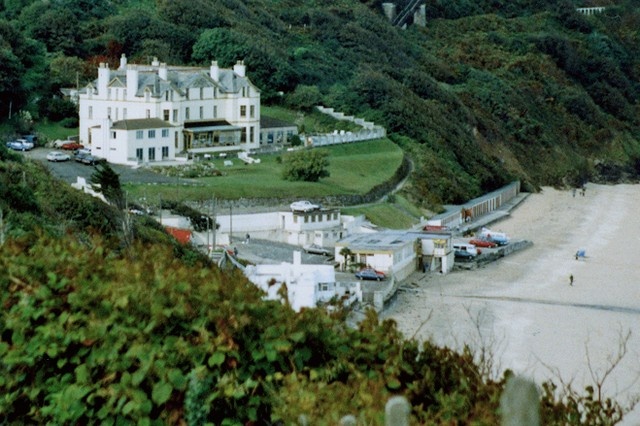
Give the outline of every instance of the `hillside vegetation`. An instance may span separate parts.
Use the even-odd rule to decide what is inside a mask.
[[[412,405],[412,424],[472,424],[494,425],[499,423],[498,399],[511,372],[492,378],[491,365],[469,349],[461,353],[402,336],[393,321],[380,322],[372,310],[355,330],[346,326],[345,313],[338,310],[308,309],[296,314],[285,301],[262,301],[262,294],[238,272],[220,270],[205,258],[172,242],[153,221],[119,211],[52,178],[40,164],[25,160],[0,146],[0,340],[0,424],[209,424],[224,425],[295,424],[302,414],[313,424],[336,424],[345,414],[356,414],[362,424],[383,424],[384,404],[391,395],[404,395]],[[544,383],[540,414],[545,425],[586,424],[614,424],[626,410],[612,400],[596,398],[592,391],[556,394],[553,383]]]

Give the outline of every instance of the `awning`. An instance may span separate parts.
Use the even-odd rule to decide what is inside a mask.
[[[240,131],[244,129],[241,127],[230,125],[222,125],[220,126],[210,126],[196,127],[184,128],[184,131],[189,132],[198,133],[202,132],[219,131]]]

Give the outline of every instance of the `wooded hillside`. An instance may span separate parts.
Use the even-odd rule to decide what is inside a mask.
[[[131,62],[148,63],[153,56],[172,64],[206,64],[216,58],[225,68],[244,58],[250,78],[262,89],[263,103],[280,103],[304,111],[319,103],[384,125],[398,144],[412,153],[418,166],[408,193],[425,204],[459,203],[515,179],[522,179],[525,188],[534,189],[540,185],[572,185],[586,180],[612,182],[636,178],[640,169],[640,137],[638,100],[640,67],[639,36],[640,11],[633,0],[609,1],[605,12],[587,17],[576,12],[575,7],[591,5],[569,1],[473,1],[427,2],[427,27],[393,28],[382,12],[381,1],[294,1],[240,0],[180,2],[166,1],[100,1],[64,0],[48,3],[26,0],[12,0],[0,5],[0,40],[3,69],[0,84],[0,116],[6,118],[10,111],[29,110],[36,119],[73,117],[75,111],[59,98],[59,88],[82,85],[95,77],[98,62],[108,62],[114,68],[124,52]]]

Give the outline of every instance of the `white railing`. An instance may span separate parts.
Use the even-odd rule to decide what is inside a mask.
[[[585,7],[583,8],[579,8],[575,9],[580,13],[586,15],[592,15],[604,12],[606,8],[604,7]]]
[[[386,128],[376,125],[372,122],[368,122],[361,118],[357,118],[353,116],[348,116],[341,112],[337,112],[332,108],[328,108],[321,106],[316,106],[319,111],[341,121],[350,121],[362,127],[362,129],[354,132],[338,131],[327,134],[318,134],[304,135],[303,139],[306,146],[325,146],[339,144],[349,143],[368,140],[378,139],[386,137]]]

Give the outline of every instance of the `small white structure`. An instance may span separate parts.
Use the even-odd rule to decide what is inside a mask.
[[[354,263],[384,272],[389,277],[393,276],[397,280],[404,279],[417,269],[417,247],[418,239],[415,234],[404,231],[394,231],[386,230],[381,232],[352,234],[337,242],[335,248],[335,258],[343,267],[347,264],[345,257],[340,254],[343,248],[348,248],[351,252],[350,264]]]
[[[304,308],[314,308],[320,303],[329,301],[334,298],[341,300],[345,305],[363,300],[359,282],[347,283],[337,283],[335,277],[335,269],[330,265],[306,265],[301,263],[301,252],[294,252],[294,260],[292,264],[284,262],[278,265],[251,265],[246,267],[244,272],[249,280],[266,293],[266,300],[281,300],[282,287],[286,286],[287,299],[291,307],[297,312]]]
[[[333,246],[339,239],[343,237],[344,230],[341,222],[341,214],[339,209],[321,209],[308,212],[280,212],[280,226],[283,236],[282,241],[289,244],[298,245],[315,244],[320,246],[329,247]]]
[[[94,190],[92,185],[88,184],[85,177],[77,176],[77,180],[76,183],[72,183],[71,186],[76,189],[78,189],[94,197],[101,199],[103,202],[108,203],[103,194]]]
[[[450,272],[453,268],[455,259],[455,255],[452,246],[452,233],[444,231],[437,232],[416,232],[419,242],[419,268],[425,272],[429,271],[440,272],[444,274]]]

